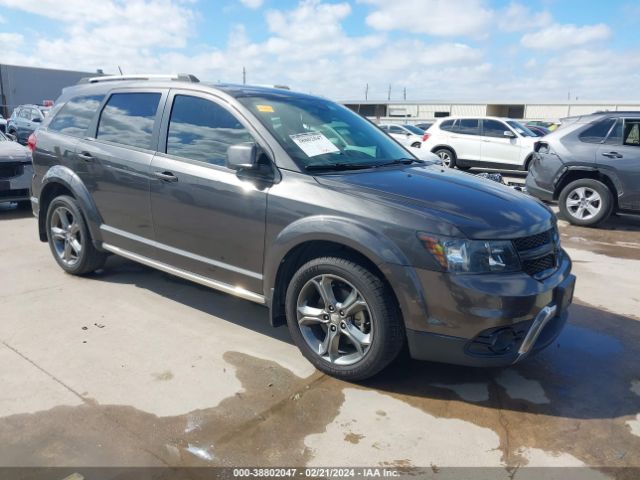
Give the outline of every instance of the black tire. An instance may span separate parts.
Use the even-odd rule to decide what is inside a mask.
[[[456,168],[456,157],[455,153],[451,150],[447,148],[439,148],[435,150],[434,149],[433,153],[440,157],[443,162],[443,164],[449,168]],[[448,155],[449,160],[448,166],[445,159]]]
[[[593,179],[585,178],[573,181],[564,187],[559,197],[559,208],[564,218],[572,224],[582,226],[594,226],[606,220],[610,216],[613,211],[614,205],[612,192],[604,183]],[[595,192],[599,196],[600,200],[588,204],[593,208],[597,208],[597,213],[592,214],[587,211],[587,216],[579,214],[579,207],[575,207],[575,202],[580,202],[580,189],[585,189],[585,198],[590,199],[589,192]]]
[[[329,375],[348,381],[360,381],[376,375],[394,360],[402,349],[405,342],[405,336],[401,314],[394,297],[390,290],[380,278],[359,264],[345,258],[321,257],[310,261],[299,268],[289,283],[286,296],[287,323],[292,337],[304,356],[319,370]],[[371,341],[368,349],[358,361],[349,365],[340,365],[332,363],[313,350],[303,335],[297,316],[297,303],[302,290],[309,281],[321,275],[335,276],[345,280],[354,287],[365,301],[370,315]]]
[[[103,267],[107,257],[107,254],[96,249],[94,245],[89,231],[83,216],[74,198],[64,195],[56,197],[52,200],[47,210],[46,223],[46,229],[48,241],[50,248],[55,260],[65,272],[75,275],[82,275],[90,273]],[[71,213],[78,230],[76,236],[82,248],[80,253],[77,257],[77,261],[71,264],[65,263],[58,251],[56,245],[52,232],[52,219],[58,207],[62,207]]]

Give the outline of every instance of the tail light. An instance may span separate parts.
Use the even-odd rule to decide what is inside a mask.
[[[425,142],[430,138],[430,134],[425,132],[422,138],[422,141]]]
[[[36,137],[35,133],[32,133],[28,138],[27,146],[28,148],[32,153],[35,152],[36,146]]]

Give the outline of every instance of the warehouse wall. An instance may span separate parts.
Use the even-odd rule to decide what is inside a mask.
[[[16,66],[10,65],[0,65],[0,110],[6,118],[16,106],[24,104],[42,104],[43,100],[54,100],[60,95],[63,88],[77,83],[80,78],[90,76],[95,76],[97,73],[80,72]]]

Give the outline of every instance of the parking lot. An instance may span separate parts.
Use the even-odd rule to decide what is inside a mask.
[[[503,369],[476,369],[400,360],[378,377],[363,384],[344,383],[316,372],[291,342],[287,328],[270,328],[266,309],[112,256],[104,270],[83,279],[64,274],[52,259],[48,246],[39,242],[31,212],[0,204],[0,364],[0,466],[72,466],[317,465],[414,467],[491,466],[503,468],[505,478],[521,466],[591,466],[596,470],[581,471],[581,478],[625,477],[611,467],[640,467],[640,293],[637,288],[640,265],[640,219],[616,216],[602,229],[573,228],[561,221],[562,241],[572,257],[578,282],[568,325],[557,341],[539,356],[517,366]]]

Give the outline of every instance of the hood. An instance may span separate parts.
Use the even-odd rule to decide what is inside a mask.
[[[26,159],[30,159],[30,152],[28,148],[23,146],[16,142],[12,141],[0,141],[0,162],[20,161],[24,161]]]
[[[356,171],[315,177],[319,183],[376,201],[401,204],[424,213],[427,226],[416,225],[416,229],[429,229],[429,221],[446,222],[464,233],[470,239],[510,239],[522,237],[548,230],[556,223],[554,213],[538,200],[504,185],[466,173],[434,165],[401,168],[382,168],[378,170]],[[345,183],[351,188],[345,189]]]

